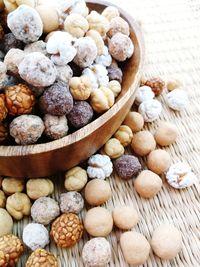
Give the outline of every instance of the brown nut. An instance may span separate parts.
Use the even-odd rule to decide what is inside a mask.
[[[131,128],[126,125],[121,125],[120,127],[115,134],[114,137],[120,141],[121,145],[125,147],[129,145],[131,143],[133,136],[133,134]]]
[[[10,267],[15,266],[22,254],[24,250],[23,244],[19,238],[13,235],[9,234],[10,235],[7,235],[0,237],[0,265],[1,267],[5,267],[10,266]]]
[[[157,143],[161,146],[167,146],[175,142],[177,138],[178,133],[176,125],[173,124],[168,122],[161,122],[158,127],[155,133],[154,137]]]
[[[114,138],[111,138],[111,139],[107,141],[104,147],[104,151],[110,158],[114,159],[119,157],[123,155],[124,153],[124,148],[123,146],[118,139]]]
[[[50,234],[54,241],[59,247],[64,248],[72,247],[74,245],[79,241],[82,236],[83,232],[83,225],[79,218],[76,214],[70,213],[66,213],[64,214],[63,214],[54,221],[52,225]]]
[[[41,197],[44,197],[49,195],[53,193],[54,189],[54,186],[51,180],[49,179],[43,179],[38,178],[36,179],[32,179],[28,180],[27,184],[26,185],[27,194],[31,199],[35,200]]]
[[[142,130],[142,129],[144,125],[144,120],[141,114],[137,112],[130,111],[126,117],[123,123],[124,124],[128,126],[132,129],[133,132],[137,132],[141,130]]]
[[[3,191],[1,189],[0,192],[0,208],[4,208],[6,204],[6,197]]]
[[[37,249],[33,252],[32,253],[29,257],[26,263],[25,267],[58,267],[58,262],[55,256],[51,253],[45,250],[45,249],[40,248],[38,249]]]
[[[86,170],[85,170],[78,166],[76,166],[69,170],[65,173],[65,179],[64,186],[66,190],[71,191],[81,191],[86,184],[88,179]]]
[[[23,191],[25,186],[24,181],[23,179],[11,178],[4,178],[2,182],[2,188],[5,193],[5,194],[10,195],[11,195],[17,192],[21,192]]]
[[[149,169],[157,174],[161,174],[168,170],[171,164],[171,158],[169,154],[169,153],[164,150],[161,149],[157,149],[153,151],[148,155],[147,161],[147,165]]]
[[[72,95],[75,100],[87,100],[90,96],[92,90],[92,86],[90,80],[87,76],[84,75],[80,77],[72,77],[69,82],[70,91]]]
[[[151,87],[152,90],[156,96],[160,95],[162,93],[165,86],[165,82],[162,79],[158,78],[153,78],[146,80],[142,80],[141,83],[142,87],[144,85]]]
[[[156,148],[156,143],[154,138],[152,134],[148,131],[141,131],[137,133],[133,136],[133,137],[132,141],[131,146],[133,150],[137,155],[144,156],[148,155],[148,154]]]
[[[6,107],[5,100],[5,95],[4,94],[0,94],[0,122],[4,120],[6,117],[8,112]]]

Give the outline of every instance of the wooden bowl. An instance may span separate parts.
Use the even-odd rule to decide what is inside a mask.
[[[18,177],[43,177],[52,175],[58,172],[64,171],[84,161],[104,145],[107,140],[111,137],[121,124],[131,107],[135,97],[135,92],[141,77],[141,71],[143,66],[144,56],[144,44],[140,29],[138,25],[131,16],[119,8],[118,8],[123,18],[129,23],[131,32],[130,36],[134,44],[135,49],[133,57],[127,61],[123,70],[124,74],[122,88],[122,92],[113,107],[97,119],[81,129],[61,139],[47,143],[24,146],[0,146],[0,175]],[[88,2],[88,6],[92,9],[101,12],[106,6],[113,5],[107,2],[94,0]]]

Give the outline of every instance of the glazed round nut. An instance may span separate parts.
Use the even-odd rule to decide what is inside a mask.
[[[37,249],[33,252],[32,253],[29,257],[26,263],[25,267],[37,267],[38,263],[40,267],[46,267],[44,266],[53,267],[58,267],[58,262],[56,258],[53,254],[48,251],[47,251],[44,249],[38,248],[40,249]]]
[[[108,87],[113,93],[116,98],[120,93],[122,89],[121,85],[117,80],[113,80],[108,83]]]
[[[78,166],[76,166],[69,170],[65,173],[65,179],[64,186],[66,190],[71,191],[81,191],[86,184],[88,179],[87,176],[87,172],[85,170]]]
[[[151,246],[153,251],[156,255],[162,259],[166,260],[170,260],[174,259],[181,250],[182,248],[182,235],[180,231],[174,226],[170,224],[162,224],[158,228],[157,227],[153,233],[151,242]],[[162,241],[165,240],[165,242]]]
[[[34,202],[31,208],[31,216],[35,222],[45,225],[47,225],[51,222],[57,217],[59,216],[60,212],[59,206],[57,202],[53,199],[49,197],[41,197]]]
[[[174,89],[174,90],[167,94],[166,97],[166,101],[168,106],[172,109],[177,111],[181,111],[186,108],[186,107],[188,103],[188,97],[185,91],[181,89]]]
[[[26,55],[19,65],[19,73],[22,79],[26,81],[28,83],[36,87],[44,87],[52,85],[55,82],[57,74],[56,69],[52,61],[43,54],[39,52],[34,52]]]
[[[173,187],[177,189],[181,189],[189,187],[197,183],[197,179],[198,180],[196,176],[192,171],[191,167],[187,164],[183,162],[178,162],[176,163],[171,165],[167,172],[166,173],[166,179],[169,184]]]
[[[99,32],[101,36],[103,36],[104,37],[108,31],[110,26],[110,24],[106,17],[101,15],[97,12],[95,11],[91,11],[91,12],[86,18],[89,24],[89,29],[95,30]]]
[[[10,235],[7,235],[0,237],[0,266],[4,267],[9,266],[15,266],[19,260],[24,250],[24,247],[20,239],[17,237],[13,235],[9,234]]]
[[[70,79],[69,83],[70,91],[72,95],[75,100],[87,100],[90,96],[92,90],[92,86],[90,80],[86,75],[83,75],[79,77],[74,77]]]
[[[44,41],[40,40],[38,41],[37,41],[33,43],[27,44],[24,48],[24,52],[27,53],[39,52],[45,55],[46,56],[47,56],[46,43]]]
[[[82,16],[79,14],[74,14],[76,13],[68,15],[64,23],[64,29],[65,31],[70,33],[73,36],[78,38],[83,37],[88,30],[89,29],[89,25],[87,20]]]
[[[157,174],[161,174],[165,172],[170,166],[171,162],[171,158],[169,154],[169,153],[164,150],[160,149],[158,149],[151,152],[150,153],[147,158],[147,165],[150,170]]]
[[[145,156],[147,155],[156,148],[156,143],[154,138],[152,134],[148,131],[140,131],[134,135],[132,141],[131,146],[133,150],[137,155],[141,156]]]
[[[62,65],[64,66],[55,65],[57,72],[56,82],[57,81],[65,82],[65,83],[69,84],[69,82],[73,75],[73,71],[69,65]]]
[[[43,112],[43,113],[47,113],[56,116],[62,116],[67,114],[72,110],[73,106],[73,98],[70,92],[67,84],[59,81],[55,83],[44,91],[44,94],[41,96],[40,101],[40,107]]]
[[[6,197],[3,191],[1,189],[0,192],[0,208],[4,208],[6,205]]]
[[[85,188],[85,198],[88,203],[93,206],[97,206],[102,204],[106,202],[106,201],[110,199],[112,194],[110,186],[108,182],[103,180],[98,179],[94,179],[87,183],[87,184]]]
[[[103,86],[102,85],[99,89],[95,90],[92,91],[90,99],[90,103],[92,107],[97,113],[101,113],[106,111],[112,107],[114,105],[115,99],[113,92],[108,88]]]
[[[111,215],[109,211],[106,209],[102,207],[96,207],[91,209],[86,213],[86,214],[84,222],[84,226],[87,232],[91,235],[97,237],[105,237],[109,235],[112,230],[113,226],[113,220]]]
[[[4,94],[0,94],[0,122],[4,120],[6,118],[8,111],[6,107],[5,99],[5,95]]]
[[[63,214],[54,221],[52,225],[50,234],[57,246],[63,248],[67,248],[71,247],[77,243],[81,238],[83,233],[83,227],[82,223],[77,215],[72,213],[67,213]]]
[[[131,111],[130,111],[126,117],[123,123],[123,124],[129,126],[132,131],[132,132],[136,133],[135,132],[141,131],[144,125],[144,120],[141,114],[137,112]]]
[[[27,85],[23,84],[17,84],[19,85],[11,86],[7,87],[5,91],[5,96],[6,104],[8,111],[9,114],[14,116],[17,115],[27,114],[31,113],[35,103],[35,97],[34,95]]]
[[[3,236],[11,233],[13,228],[13,220],[12,218],[6,210],[2,208],[0,208],[0,237],[2,237]]]
[[[49,179],[36,178],[32,179],[29,179],[27,183],[26,184],[26,188],[27,194],[31,199],[35,200],[41,197],[44,197],[49,195],[53,193],[54,189],[54,186],[51,180]]]
[[[11,48],[5,56],[4,61],[4,62],[6,65],[8,72],[12,74],[13,75],[18,75],[19,73],[19,65],[23,60],[25,56],[25,52],[19,49],[12,48],[12,50]]]
[[[38,12],[43,24],[43,31],[44,33],[48,33],[57,30],[59,27],[59,17],[58,12],[56,8],[56,7],[49,5],[46,4],[42,5],[36,6],[35,10]]]
[[[30,200],[26,194],[17,192],[18,193],[16,193],[12,195],[7,198],[6,207],[7,210],[12,217],[17,220],[21,220],[24,216],[26,216],[30,215],[31,209],[31,205],[32,205]]]
[[[110,54],[106,45],[105,45],[103,49],[103,51],[102,55],[96,57],[95,62],[97,64],[102,65],[106,67],[110,66],[112,62],[112,58]]]
[[[40,117],[35,115],[21,115],[13,120],[10,125],[10,135],[14,138],[16,143],[18,144],[25,145],[34,144],[41,136],[44,130],[44,124]]]
[[[134,51],[134,46],[131,39],[126,35],[125,34],[118,32],[120,33],[116,33],[109,41],[108,45],[110,54],[112,55],[112,57],[118,61],[124,61],[132,56]]]
[[[83,127],[89,123],[90,123],[93,117],[94,113],[92,108],[89,103],[88,103],[85,101],[77,101],[73,103],[75,104],[74,105],[72,109],[67,116],[68,120],[72,127],[73,127],[76,129],[82,128]]]
[[[110,38],[115,35],[115,34],[120,32],[121,33],[125,34],[125,35],[129,36],[130,32],[129,28],[129,24],[122,18],[118,16],[116,17],[112,19],[111,19],[110,23],[110,27],[108,32],[107,33],[108,37],[110,37]]]
[[[119,229],[128,230],[134,227],[135,227],[139,220],[139,216],[137,212],[133,207],[129,206],[119,206],[115,208],[114,209],[112,213],[114,223]]]
[[[183,84],[180,80],[173,78],[171,79],[167,82],[167,87],[168,91],[171,91],[169,92],[173,91],[173,90],[183,86]]]
[[[43,121],[44,121],[45,128],[44,132],[47,137],[52,140],[56,140],[61,138],[67,135],[68,131],[68,125],[67,118],[64,116],[55,116],[48,114],[47,113],[44,117]]]
[[[146,198],[152,198],[161,190],[162,184],[162,180],[158,175],[151,171],[147,170],[143,170],[134,181],[134,187],[136,191],[141,197]]]
[[[124,148],[123,146],[118,139],[114,138],[112,138],[108,140],[104,146],[104,151],[110,158],[114,159],[119,157],[123,155],[124,153]]]
[[[133,178],[133,176],[137,175],[138,173],[141,169],[141,165],[137,157],[136,157],[132,155],[124,155],[119,158],[115,160],[114,165],[115,171],[117,172],[118,176],[125,180],[127,180]]]
[[[102,15],[108,19],[110,22],[113,18],[118,17],[120,16],[120,14],[117,8],[113,6],[109,6],[107,7],[103,10]]]
[[[155,95],[156,96],[160,95],[163,91],[165,86],[165,82],[162,79],[158,78],[152,78],[141,82],[142,85],[149,86],[151,88]]]
[[[145,122],[152,122],[156,120],[160,115],[162,111],[162,107],[161,103],[157,100],[151,99],[153,100],[147,100],[141,103],[139,106],[138,112],[143,116]]]
[[[139,105],[143,102],[148,100],[152,100],[155,96],[154,92],[152,91],[151,87],[147,86],[141,86],[140,88],[139,86],[136,96],[135,102],[138,106]]]
[[[28,223],[23,230],[22,238],[25,245],[33,251],[39,248],[43,248],[47,245],[49,244],[49,233],[47,229],[46,229],[44,225],[36,223]]]
[[[131,143],[133,136],[133,134],[131,128],[126,125],[121,125],[120,127],[115,134],[114,137],[119,140],[122,145],[122,146],[126,147],[127,146]]]
[[[22,192],[24,190],[25,186],[24,180],[23,179],[11,178],[4,178],[2,182],[2,188],[5,194],[10,195],[11,195],[17,192]]]
[[[76,64],[82,68],[85,68],[91,65],[97,56],[97,49],[96,45],[94,41],[91,37],[82,37],[78,39],[77,39],[74,45],[74,46],[77,50],[77,53],[73,60]]]
[[[22,49],[23,47],[23,43],[19,40],[17,40],[13,33],[9,33],[5,34],[3,41],[3,48],[5,53],[9,53],[7,52],[13,48],[15,48]]]
[[[128,264],[139,265],[144,264],[148,258],[149,257],[150,249],[150,245],[146,238],[141,234],[137,232],[133,231],[129,231],[123,233],[120,238],[120,244],[125,260]]]
[[[154,137],[157,143],[161,146],[167,146],[175,142],[177,138],[178,133],[177,128],[175,125],[169,122],[161,122],[158,127],[155,133]]]
[[[111,247],[109,242],[103,237],[96,237],[98,238],[93,238],[85,243],[85,244],[82,251],[82,256],[84,264],[89,267],[105,266],[106,265],[111,261]]]
[[[115,80],[119,82],[120,84],[122,83],[123,73],[121,69],[119,67],[111,65],[112,66],[109,66],[107,70],[108,72],[108,76],[110,81]]]
[[[43,24],[41,19],[39,15],[35,9],[30,7],[26,5],[21,5],[14,11],[8,14],[7,22],[8,26],[13,34],[15,35],[16,39],[23,41],[24,43],[28,43],[36,41],[39,39],[43,32]]]
[[[84,207],[84,200],[80,193],[79,193],[75,191],[70,191],[72,192],[62,193],[60,196],[60,209],[62,213],[69,213],[69,212],[78,214],[78,213],[82,212],[81,211]]]
[[[99,179],[104,179],[110,176],[113,170],[113,165],[110,158],[106,155],[96,154],[89,158],[88,163],[87,173],[89,178],[92,179],[98,178]]]
[[[104,48],[104,42],[102,37],[98,31],[94,30],[90,30],[86,33],[86,37],[89,37],[93,39],[96,45],[97,49],[97,55],[99,56],[103,54]]]

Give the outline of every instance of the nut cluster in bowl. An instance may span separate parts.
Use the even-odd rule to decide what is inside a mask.
[[[134,52],[134,46],[130,37],[130,31],[129,24],[121,17],[117,8],[113,7],[106,7],[101,14],[88,8],[84,0],[70,2],[56,1],[52,2],[42,1],[20,1],[20,5],[9,1],[3,1],[8,12],[6,24],[1,26],[0,47],[1,51],[0,74],[0,143],[27,145],[61,138],[83,127],[112,107],[121,90],[123,74],[119,64],[130,58]]]

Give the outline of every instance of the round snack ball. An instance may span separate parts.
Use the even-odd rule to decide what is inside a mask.
[[[111,233],[113,226],[113,220],[111,215],[109,211],[106,209],[102,207],[97,207],[90,209],[86,214],[84,224],[86,230],[90,235],[99,237],[105,237]]]
[[[150,251],[150,246],[146,238],[141,234],[137,232],[133,232],[129,231],[124,233],[123,233],[120,238],[120,245],[126,262],[129,264],[137,265],[144,264],[148,258]]]
[[[128,126],[132,129],[133,132],[136,132],[141,131],[142,127],[143,129],[144,124],[144,120],[141,114],[137,112],[134,112],[130,111],[126,117],[123,123],[124,124]]]
[[[11,233],[12,231],[13,226],[13,222],[12,218],[6,210],[2,208],[0,208],[0,237]]]
[[[128,36],[129,36],[130,32],[129,28],[129,24],[122,18],[118,16],[116,17],[112,19],[111,18],[110,24],[110,28],[108,32],[107,33],[108,37],[110,37],[110,38],[115,35],[115,34],[120,32]]]
[[[168,106],[172,109],[176,111],[180,111],[184,110],[187,106],[188,102],[188,97],[185,91],[181,89],[177,88],[179,89],[175,89],[166,95],[166,101]]]
[[[128,230],[132,228],[138,223],[139,219],[138,213],[137,212],[133,207],[129,206],[121,206],[114,208],[114,209],[112,213],[114,224],[119,228],[124,230]]]
[[[81,238],[83,233],[83,227],[82,223],[77,215],[72,213],[66,213],[64,214],[63,214],[55,220],[52,224],[51,230],[50,234],[57,246],[63,248],[67,248],[71,247],[77,243]]]
[[[123,145],[120,142],[117,138],[112,138],[108,140],[104,146],[104,151],[110,158],[114,159],[119,157],[123,155],[125,150],[124,149]]]
[[[73,99],[71,94],[69,90],[69,86],[65,83],[60,81],[55,83],[44,91],[44,94],[41,96],[40,101],[40,107],[41,109],[44,113],[48,113],[55,116],[62,116],[67,114],[72,110],[73,106]]]
[[[102,15],[108,19],[110,22],[113,18],[118,17],[120,16],[120,14],[117,8],[113,6],[109,6],[107,7],[103,10]]]
[[[65,173],[65,179],[64,186],[66,190],[71,191],[81,191],[86,184],[88,179],[86,170],[85,170],[78,166],[76,166],[69,170]]]
[[[89,29],[89,25],[87,20],[81,15],[79,14],[73,13],[69,15],[68,15],[65,20],[64,25],[64,29],[65,31],[70,33],[73,36],[78,38],[83,37],[88,30]]]
[[[162,259],[167,260],[171,260],[175,258],[182,248],[182,237],[181,233],[177,228],[170,224],[162,224],[154,231],[152,236],[151,245],[153,251],[156,255]]]
[[[144,198],[152,198],[161,190],[162,184],[162,180],[158,175],[151,171],[147,170],[143,170],[134,181],[134,185],[135,189],[140,196]]]
[[[89,267],[102,267],[109,263],[111,260],[111,247],[109,242],[103,237],[96,237],[98,238],[93,238],[85,243],[85,244],[82,251],[82,256],[84,264]]]
[[[69,122],[74,128],[78,129],[83,127],[89,123],[92,120],[93,116],[93,110],[91,106],[85,101],[76,101],[72,109],[68,115],[67,116]]]
[[[170,166],[171,162],[171,158],[169,154],[169,153],[164,150],[160,149],[159,149],[152,151],[148,156],[147,161],[147,165],[149,169],[157,174],[161,174],[167,170]]]
[[[160,102],[158,100],[154,99],[149,99],[151,100],[146,100],[142,102],[139,106],[138,111],[143,117],[145,122],[152,122],[156,120],[160,115],[162,111],[162,106]]]
[[[148,131],[141,131],[137,133],[136,133],[133,137],[131,145],[132,148],[135,153],[140,156],[145,156],[147,155],[156,148],[156,143],[154,138],[152,134]]]
[[[100,205],[106,202],[110,198],[112,194],[110,186],[108,182],[104,180],[98,179],[94,179],[87,183],[87,184],[85,188],[85,198],[87,202],[91,205],[96,206]]]
[[[49,195],[53,193],[54,189],[54,185],[52,181],[50,179],[34,178],[33,179],[29,179],[26,184],[26,190],[27,194],[31,199],[35,200],[41,197],[44,197]]]
[[[29,257],[26,263],[25,267],[36,267],[39,263],[39,267],[58,267],[58,263],[57,259],[53,254],[48,251],[44,249],[38,248],[40,249],[37,249],[33,252],[32,253]]]
[[[62,193],[60,196],[60,209],[62,213],[67,213],[69,212],[78,214],[83,208],[84,206],[84,200],[80,193],[74,191],[70,191],[72,192]]]
[[[48,114],[46,114],[43,119],[44,121],[45,128],[44,132],[46,136],[50,139],[55,140],[59,139],[67,135],[68,131],[68,125],[66,116],[55,116]]]
[[[133,178],[133,176],[137,175],[138,173],[141,169],[141,165],[137,157],[136,157],[132,155],[124,155],[119,158],[115,160],[114,165],[115,171],[117,172],[118,176],[125,180],[127,180]]]
[[[57,30],[59,27],[59,16],[57,11],[55,7],[50,5],[47,5],[43,4],[45,5],[40,5],[35,8],[35,9],[39,14],[43,24],[43,31],[44,33],[48,33]]]
[[[177,138],[178,133],[177,128],[175,125],[169,122],[161,122],[155,133],[154,137],[157,143],[161,146],[167,146],[175,142]]]
[[[39,15],[35,9],[30,7],[26,5],[21,5],[14,11],[8,14],[7,22],[8,26],[13,34],[15,35],[16,39],[23,41],[24,43],[28,43],[32,42],[37,41],[42,34],[43,32],[43,26],[42,21]]]
[[[4,178],[2,181],[2,188],[5,194],[10,195],[11,195],[17,192],[22,192],[24,190],[25,184],[24,180],[23,179],[13,178],[9,177],[11,178]]]
[[[34,202],[31,208],[31,216],[35,222],[45,225],[47,225],[58,216],[59,216],[60,212],[59,206],[57,202],[53,199],[49,197],[41,197]]]
[[[133,134],[131,128],[126,125],[121,125],[115,134],[114,137],[117,138],[124,147],[128,146],[131,142],[133,137]]]

